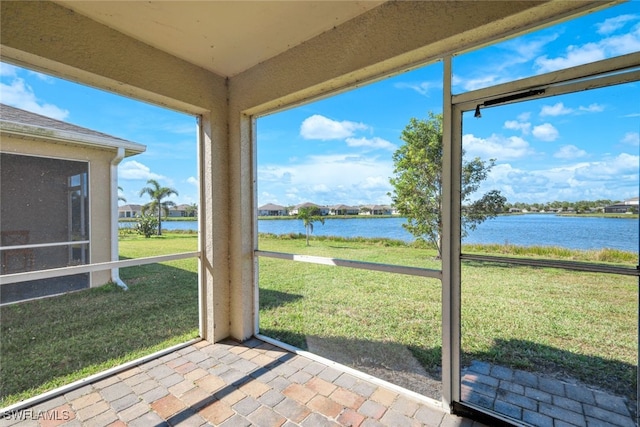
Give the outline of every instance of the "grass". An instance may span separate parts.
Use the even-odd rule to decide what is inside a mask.
[[[464,262],[462,268],[462,364],[467,365],[476,360],[578,380],[630,398],[636,399],[638,280],[632,277],[476,262]],[[437,379],[441,363],[441,285],[437,280],[375,272],[296,263],[267,258],[260,258],[260,328],[263,333],[304,349],[325,351],[335,360],[341,357],[355,365],[366,363],[375,367],[386,364],[384,346],[393,351],[402,347],[410,350],[428,372]],[[369,242],[359,239],[330,240],[314,238],[310,247],[305,246],[303,237],[291,235],[278,238],[269,237],[260,241],[260,249],[264,250],[434,268],[440,268],[433,251],[384,241]],[[464,247],[464,252],[637,265],[637,255],[613,250],[591,251],[575,251],[558,248],[477,245]]]
[[[568,376],[635,399],[637,336],[637,282],[636,278],[466,261],[462,268],[462,361],[481,360],[527,370]],[[121,276],[131,288],[127,293],[111,285],[53,298],[3,307],[0,340],[2,346],[0,407],[197,336],[198,321],[196,259],[121,269]],[[260,332],[302,348],[323,349],[337,356],[347,354],[361,363],[385,365],[389,354],[408,349],[427,371],[437,376],[441,363],[441,288],[439,280],[370,271],[291,262],[260,257]],[[430,249],[387,240],[314,238],[308,248],[303,236],[260,236],[259,249],[439,269],[441,264]],[[120,248],[123,259],[196,250],[197,235],[168,233],[148,239],[129,234],[121,236]],[[465,251],[580,259],[595,255],[573,251],[565,251],[496,247],[465,247]],[[635,265],[634,255],[610,253],[606,261]]]
[[[122,269],[121,276],[131,289],[126,292],[112,284],[48,299],[38,300],[3,307],[1,312],[0,339],[2,355],[0,362],[2,377],[0,388],[0,407],[28,398],[54,388],[193,338],[198,337],[198,303],[196,259],[189,259]],[[196,250],[196,237],[164,236],[150,239],[131,237],[120,242],[121,257],[130,258]]]

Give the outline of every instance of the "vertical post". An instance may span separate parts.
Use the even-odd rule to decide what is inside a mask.
[[[454,401],[460,401],[460,243],[461,223],[460,214],[461,146],[461,112],[452,105],[451,81],[452,75],[451,56],[444,58],[443,105],[443,151],[442,180],[443,184],[442,199],[442,219],[443,223],[442,240],[442,383],[443,389],[442,396],[444,408],[450,410]]]

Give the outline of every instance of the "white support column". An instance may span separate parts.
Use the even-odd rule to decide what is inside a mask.
[[[442,387],[443,408],[450,410],[453,402],[460,400],[460,227],[460,190],[461,156],[461,114],[452,107],[451,84],[452,72],[451,57],[445,57],[444,62],[444,81],[443,118],[443,165],[442,218],[443,222],[442,249]]]

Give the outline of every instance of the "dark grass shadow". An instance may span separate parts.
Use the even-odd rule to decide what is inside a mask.
[[[37,388],[53,380],[57,386],[70,382],[63,377],[82,371],[85,376],[151,353],[167,346],[162,344],[172,340],[184,341],[198,336],[198,292],[197,273],[161,264],[150,265],[121,269],[121,276],[130,289],[126,292],[112,284],[45,299],[31,301],[3,307],[0,331],[2,382],[0,386],[0,399]]]
[[[266,289],[260,288],[259,292],[260,294],[260,309],[271,309],[291,303],[292,303],[304,297],[302,295],[287,293],[270,289]]]
[[[305,335],[283,329],[275,329],[261,329],[261,334],[278,340],[344,365],[437,400],[441,399],[441,392],[442,388],[440,363],[441,357],[441,348],[420,348],[389,341],[378,341],[341,337],[329,337],[310,335]],[[432,361],[436,360],[439,362],[425,364],[417,358]]]
[[[378,341],[339,337],[325,337],[303,334],[283,329],[261,329],[261,334],[278,340],[342,364],[435,399],[441,399],[441,365],[442,347],[428,348],[389,341]],[[637,366],[631,364],[590,355],[580,354],[557,348],[528,341],[518,340],[496,340],[493,348],[487,352],[464,353],[461,358],[462,366],[469,366],[474,361],[481,361],[575,384],[580,384],[619,396],[625,397],[631,401],[637,400],[636,387]]]
[[[592,387],[637,401],[637,366],[617,360],[613,360],[591,355],[581,354],[529,341],[513,339],[508,340],[496,339],[491,349],[486,352],[464,352],[462,356],[462,365],[467,366],[476,360],[564,380],[568,382],[578,381]]]

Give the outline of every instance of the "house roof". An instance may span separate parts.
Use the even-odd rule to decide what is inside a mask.
[[[134,204],[124,204],[126,205],[119,206],[118,209],[120,211],[138,211],[142,209],[142,205]]]
[[[0,132],[10,134],[62,142],[93,146],[99,148],[124,148],[126,157],[146,151],[146,146],[113,136],[41,115],[4,104],[0,104]]]
[[[260,210],[285,210],[287,209],[283,206],[270,203],[269,203],[257,208]]]

